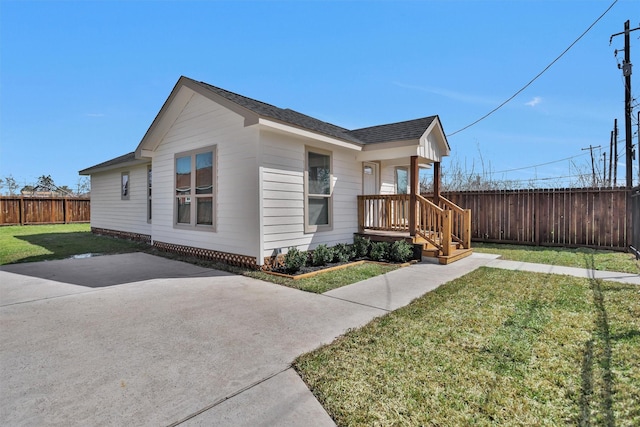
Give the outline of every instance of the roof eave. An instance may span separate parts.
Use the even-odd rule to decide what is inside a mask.
[[[151,160],[144,158],[146,159],[137,159],[114,164],[102,167],[90,167],[79,171],[78,174],[81,175],[91,175],[95,174],[129,167],[136,166],[144,164],[149,164]]]
[[[239,105],[213,92],[198,82],[187,77],[181,76],[145,134],[135,151],[136,158],[148,157],[147,152],[154,151],[171,127],[176,119],[195,93],[199,94],[215,102],[244,117],[246,126],[257,123],[258,119],[258,115],[250,110]]]
[[[295,126],[285,122],[268,117],[260,117],[258,120],[258,125],[264,128],[281,132],[288,133],[307,138],[358,151],[362,151],[364,148],[364,144],[354,142],[337,138],[315,131]]]

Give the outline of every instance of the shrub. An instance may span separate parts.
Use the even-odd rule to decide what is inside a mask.
[[[324,244],[320,244],[322,245],[317,246],[313,252],[312,257],[312,261],[314,266],[321,266],[325,265],[333,260],[334,253],[333,249],[328,247]]]
[[[360,236],[355,236],[354,241],[353,248],[355,253],[354,258],[362,258],[367,257],[371,244],[370,239]]]
[[[336,262],[347,262],[355,257],[355,252],[352,245],[350,245],[343,243],[339,243],[333,247],[334,252],[334,256],[333,261]]]
[[[413,254],[413,246],[403,240],[399,240],[394,242],[391,246],[389,253],[389,257],[391,261],[404,263],[408,261],[412,258]]]
[[[306,252],[300,251],[294,247],[290,247],[284,257],[284,266],[287,273],[292,274],[298,272],[301,268],[305,266],[307,261],[308,256]]]
[[[389,251],[389,247],[390,247],[389,243],[385,242],[372,242],[369,257],[374,261],[381,261],[387,258]]]

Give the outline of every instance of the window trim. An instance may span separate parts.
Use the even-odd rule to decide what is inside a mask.
[[[410,179],[409,168],[405,166],[398,166],[394,168],[394,186],[395,194],[409,194],[410,192]],[[407,186],[404,191],[406,191],[402,193],[398,191],[399,188],[398,183],[399,185],[398,178],[398,170],[402,170],[406,172],[407,176]]]
[[[121,200],[130,200],[131,186],[131,179],[130,172],[128,171],[123,171],[122,173],[121,171],[120,182],[120,190]],[[125,187],[124,183],[124,179],[126,176],[126,187]]]
[[[147,168],[147,189],[146,187],[147,193],[147,223],[152,223],[152,165],[148,165]]]
[[[174,154],[173,167],[173,176],[172,193],[173,203],[173,228],[178,229],[205,231],[215,232],[217,224],[217,177],[218,165],[217,145],[209,146]],[[176,190],[176,179],[177,173],[176,166],[177,158],[191,157],[191,192],[189,196],[192,199],[191,206],[195,208],[190,209],[190,223],[178,223],[178,210]],[[211,152],[213,157],[212,166],[212,190],[211,194],[195,194],[196,180],[196,173],[195,164],[197,155]],[[197,224],[197,198],[212,197],[212,224]]]
[[[304,188],[304,208],[303,212],[304,218],[304,233],[311,233],[329,231],[333,230],[333,166],[333,153],[330,151],[319,149],[318,148],[305,146]],[[323,155],[329,157],[329,166],[330,170],[329,179],[329,194],[309,194],[309,153],[313,153]],[[309,224],[309,197],[322,197],[328,199],[328,225],[315,225]]]

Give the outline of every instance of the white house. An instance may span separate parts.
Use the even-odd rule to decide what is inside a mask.
[[[439,161],[451,152],[438,116],[352,130],[321,121],[289,109],[283,109],[181,76],[135,151],[80,171],[91,178],[91,227],[94,232],[144,240],[162,249],[197,255],[253,267],[261,266],[275,254],[294,246],[305,251],[323,243],[329,245],[352,241],[354,233],[367,228],[397,230],[402,223],[402,230],[420,234],[422,221],[414,217],[408,229],[406,208],[394,208],[395,221],[381,227],[378,216],[391,217],[391,211],[383,213],[375,197],[366,200],[357,196],[368,195],[417,194],[418,168],[434,165],[439,180]],[[418,216],[423,211],[408,209]]]

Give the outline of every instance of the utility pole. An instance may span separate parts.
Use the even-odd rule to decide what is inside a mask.
[[[617,142],[618,134],[617,119],[614,119],[613,142],[614,140],[614,173],[613,184],[615,188],[617,185],[617,179],[618,163]]]
[[[583,148],[580,150],[590,150],[591,159],[592,173],[592,187],[596,187],[596,178],[594,160],[593,153],[593,149],[595,148],[599,148],[602,146],[595,146],[595,147],[590,145],[588,148]]]
[[[633,186],[632,161],[634,157],[633,150],[631,124],[631,115],[632,111],[631,98],[631,83],[632,65],[630,59],[630,32],[635,31],[640,29],[639,27],[630,30],[630,22],[628,19],[624,24],[624,32],[613,34],[610,39],[610,43],[615,36],[624,34],[624,39],[625,45],[624,49],[625,57],[621,67],[625,81],[625,126],[626,148],[626,187],[629,191]]]
[[[610,141],[609,162],[609,173],[607,181],[608,182],[608,186],[611,187],[612,185],[612,177],[613,157],[613,151],[614,139],[613,131],[611,131],[610,137]]]

